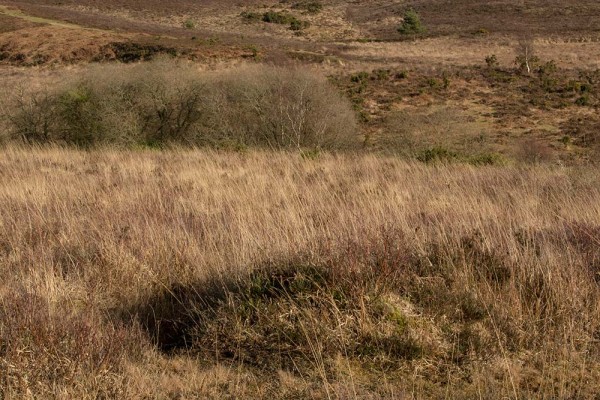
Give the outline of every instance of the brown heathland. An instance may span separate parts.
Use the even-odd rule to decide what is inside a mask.
[[[119,0],[0,0],[0,399],[211,399],[234,398],[295,399],[598,399],[600,381],[600,3],[595,0],[560,1],[390,0],[349,1]],[[422,30],[399,29],[406,15],[420,19]]]

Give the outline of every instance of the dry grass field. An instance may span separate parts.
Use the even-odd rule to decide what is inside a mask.
[[[600,399],[600,3],[594,0],[559,1],[399,0],[339,1],[125,0],[0,0],[0,399]],[[418,29],[404,26],[413,15],[419,20]]]
[[[325,155],[313,160],[291,153],[252,152],[244,153],[184,150],[132,152],[107,150],[21,149],[8,147],[0,152],[0,350],[0,397],[5,398],[563,398],[594,399],[600,389],[600,286],[600,173],[588,168],[432,166],[369,155]]]

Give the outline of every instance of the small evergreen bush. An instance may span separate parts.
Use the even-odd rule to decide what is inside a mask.
[[[422,24],[419,14],[415,10],[409,9],[411,10],[406,11],[403,17],[403,22],[398,28],[398,32],[404,35],[425,33],[425,28]]]

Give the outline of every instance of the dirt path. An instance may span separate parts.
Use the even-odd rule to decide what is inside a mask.
[[[100,31],[100,29],[86,27],[79,25],[62,21],[28,15],[24,13],[18,9],[2,5],[0,5],[0,14],[21,19],[29,22],[41,24],[54,26],[63,28],[76,29],[82,29]]]

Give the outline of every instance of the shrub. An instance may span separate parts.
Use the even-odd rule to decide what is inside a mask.
[[[303,10],[307,13],[312,14],[316,14],[320,12],[322,10],[323,6],[319,1],[302,1],[296,3],[292,5],[292,8],[295,9]]]
[[[535,54],[535,50],[532,39],[525,38],[520,40],[516,50],[517,54],[514,63],[521,72],[529,74],[538,68],[540,63],[540,58]]]
[[[493,54],[489,56],[486,56],[485,61],[488,68],[497,68],[499,65],[499,63],[496,55],[494,54]]]
[[[359,83],[366,82],[370,76],[368,72],[364,71],[361,71],[351,76],[351,81],[354,83]]]
[[[585,90],[581,90],[586,86],[583,83],[577,80],[570,80],[567,84],[565,89],[568,91],[571,91],[576,93],[584,91]]]
[[[303,21],[295,19],[290,24],[290,29],[294,31],[299,31],[307,28],[311,25],[307,21]]]
[[[388,69],[378,69],[373,71],[374,77],[377,80],[388,80],[390,76],[390,70]]]
[[[190,19],[189,19],[185,21],[183,25],[185,29],[193,29],[197,26],[196,25],[194,21]]]
[[[449,88],[451,83],[450,78],[447,74],[444,73],[442,77],[443,84],[443,88],[446,90]]]
[[[83,147],[87,147],[93,143],[95,139],[104,136],[104,125],[100,122],[102,117],[101,113],[100,100],[97,92],[89,85],[82,83],[73,89],[65,91],[58,96],[57,106],[58,116],[62,122],[60,136],[63,141],[76,144]]]
[[[240,14],[244,20],[250,22],[259,21],[263,19],[263,14],[258,13],[254,12],[245,11]]]
[[[405,35],[412,34],[417,34],[425,32],[425,29],[421,22],[419,14],[414,10],[410,10],[406,11],[403,17],[403,23],[398,27],[398,32]]]
[[[458,155],[454,152],[444,147],[440,146],[436,146],[428,149],[426,149],[419,153],[416,158],[420,161],[426,163],[443,162],[447,162],[455,160],[458,158]]]
[[[587,106],[591,105],[591,101],[590,97],[588,93],[584,93],[583,95],[576,99],[575,104],[579,105],[580,106]]]
[[[557,72],[558,68],[554,60],[549,60],[551,61],[548,61],[543,64],[539,65],[536,72],[541,76],[544,76],[553,74]]]
[[[268,23],[283,24],[289,24],[296,20],[296,17],[287,13],[281,12],[272,11],[268,11],[263,14],[263,21]]]
[[[396,73],[395,78],[398,79],[407,79],[408,77],[408,72],[406,71],[403,71]]]
[[[51,137],[51,133],[55,131],[58,118],[56,114],[56,102],[52,95],[49,91],[44,90],[34,93],[26,93],[24,89],[20,88],[17,92],[12,105],[14,112],[10,112],[11,104],[4,105],[8,109],[2,112],[6,117],[9,131],[12,131],[12,138],[17,138],[22,142],[30,144],[50,141]]]
[[[531,138],[527,138],[521,143],[520,148],[518,152],[518,156],[519,160],[523,162],[533,164],[542,163],[546,163],[556,160],[551,147],[544,143],[538,140]]]
[[[61,143],[84,147],[109,144],[162,146],[171,144],[225,146],[246,146],[330,148],[345,147],[356,139],[356,120],[350,105],[324,78],[308,71],[268,67],[247,68],[225,73],[201,74],[188,65],[168,60],[159,61],[129,67],[119,66],[99,66],[57,89],[20,95],[15,103],[16,111],[10,119],[11,139],[28,143]]]
[[[330,86],[326,79],[308,71],[278,68],[252,67],[222,75],[217,79],[219,102],[226,106],[221,110],[224,123],[216,128],[216,132],[220,132],[219,136],[242,142],[247,145],[256,145],[272,147],[289,147],[336,148],[347,147],[357,140],[356,129],[356,118],[349,102]]]
[[[427,78],[426,83],[430,88],[435,89],[440,87],[444,84],[441,82],[436,78],[430,77],[432,78]]]
[[[298,31],[306,28],[310,25],[307,21],[303,21],[298,19],[294,16],[290,14],[282,12],[269,11],[263,14],[263,21],[268,23],[283,24],[289,24],[291,30]]]
[[[495,153],[481,153],[483,154],[478,154],[467,158],[466,160],[469,164],[477,166],[488,165],[501,165],[506,162],[504,158],[501,154]]]

